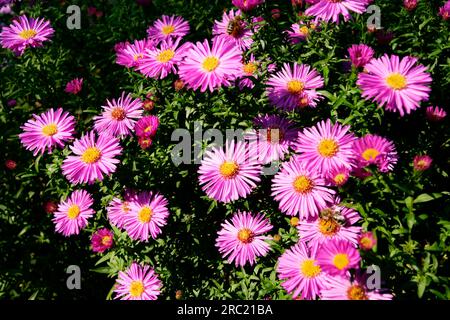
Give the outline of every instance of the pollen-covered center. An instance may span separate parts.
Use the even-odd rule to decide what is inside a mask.
[[[224,178],[232,178],[236,176],[239,171],[239,166],[236,162],[232,161],[227,161],[220,165],[219,171]]]
[[[313,259],[305,259],[301,264],[300,268],[301,272],[305,277],[309,278],[313,278],[317,276],[321,273],[321,267],[318,265],[316,265],[316,261]]]
[[[111,112],[111,116],[114,120],[118,120],[119,121],[125,119],[126,115],[125,110],[123,108],[119,107],[114,107]]]
[[[27,29],[20,32],[19,35],[22,39],[27,40],[31,38],[32,38],[37,35],[37,32],[35,30],[31,29]]]
[[[97,162],[101,157],[101,152],[98,148],[94,147],[89,147],[91,148],[87,148],[83,154],[82,153],[81,160],[84,162],[88,164],[91,164]]]
[[[303,26],[299,28],[300,33],[303,35],[308,35],[309,33],[309,28],[307,26]]]
[[[345,182],[347,178],[346,174],[342,173],[337,174],[334,178],[334,181],[336,185],[340,185],[344,183]]]
[[[151,208],[147,206],[145,206],[139,211],[138,216],[138,220],[142,223],[146,223],[150,222],[153,212]]]
[[[219,65],[219,63],[220,63],[218,58],[211,56],[205,58],[202,65],[205,70],[209,72],[211,72],[215,70]]]
[[[339,150],[339,146],[335,140],[331,139],[324,139],[319,143],[317,148],[320,155],[324,157],[330,158],[336,155]]]
[[[107,246],[109,246],[111,243],[111,236],[107,235],[105,236],[103,236],[101,241],[102,245]]]
[[[333,259],[333,264],[337,269],[342,270],[348,266],[349,264],[349,262],[348,255],[343,253],[338,253],[340,254],[336,254]]]
[[[252,242],[254,238],[254,234],[250,229],[246,228],[239,230],[238,234],[238,238],[241,242],[245,244],[250,243]]]
[[[244,64],[243,69],[244,73],[248,75],[251,75],[255,73],[257,69],[257,65],[256,64],[252,62],[248,62],[247,64]]]
[[[324,219],[325,218],[320,218],[319,221],[319,230],[323,235],[328,236],[332,236],[336,234],[340,229],[340,224],[337,222],[332,218],[328,218]]]
[[[166,36],[171,34],[175,31],[175,27],[172,25],[166,25],[162,27],[161,31],[165,36],[166,34]]]
[[[294,186],[295,191],[303,194],[311,192],[312,188],[313,190],[314,185],[313,181],[309,178],[303,175],[301,175],[296,178],[293,183],[293,188]]]
[[[47,125],[42,128],[42,132],[45,136],[50,137],[54,135],[58,132],[58,128],[56,124],[54,123],[52,123]]]
[[[392,73],[386,78],[386,82],[389,87],[395,90],[401,90],[407,87],[407,81],[406,77],[398,73]]]
[[[360,285],[353,285],[347,289],[347,296],[349,300],[368,300],[368,295],[367,297],[366,290]]]
[[[78,205],[74,204],[71,206],[70,206],[67,212],[67,217],[70,219],[74,219],[78,217],[80,213],[80,209]]]
[[[163,63],[167,63],[168,62],[174,57],[175,53],[172,49],[168,49],[161,52],[156,56],[156,60]]]
[[[304,84],[302,81],[296,80],[292,80],[288,82],[287,86],[287,90],[292,94],[298,94],[302,92],[304,88]]]
[[[371,248],[373,244],[372,240],[368,237],[364,237],[362,238],[361,238],[359,242],[362,247],[365,248]]]
[[[362,156],[366,161],[375,160],[376,158],[380,153],[377,149],[373,148],[367,148],[362,154]]]
[[[143,293],[145,289],[144,286],[143,282],[138,280],[134,280],[136,281],[132,281],[129,288],[129,292],[132,297],[140,297]]]

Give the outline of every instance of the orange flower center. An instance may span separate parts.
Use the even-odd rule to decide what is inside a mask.
[[[238,238],[242,243],[246,244],[252,242],[254,237],[254,233],[249,229],[247,228],[243,228],[245,229],[241,229],[238,233]]]
[[[319,218],[319,230],[323,235],[328,236],[332,236],[336,234],[339,230],[341,225],[332,218],[329,218],[325,219],[321,218],[320,220]]]
[[[125,119],[126,114],[123,108],[119,107],[116,107],[112,109],[111,116],[114,120],[120,121],[124,119]]]
[[[350,301],[351,300],[368,300],[368,295],[367,297],[366,291],[362,286],[358,285],[352,285],[347,291],[347,295]]]
[[[307,177],[303,175],[301,175],[296,178],[293,183],[293,186],[296,192],[304,194],[311,192],[312,188],[313,190],[314,185],[313,181]]]
[[[247,75],[251,75],[255,73],[257,69],[257,65],[256,64],[252,62],[249,62],[243,66],[243,70]]]

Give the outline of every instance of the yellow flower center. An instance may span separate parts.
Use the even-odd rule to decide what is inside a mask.
[[[36,31],[32,29],[26,29],[28,30],[24,30],[19,33],[19,36],[23,39],[27,40],[33,37],[37,34],[37,31]]]
[[[344,183],[347,177],[344,173],[341,173],[337,174],[334,178],[334,182],[337,184],[335,185],[340,185]]]
[[[294,188],[296,192],[304,194],[308,193],[313,189],[314,185],[312,181],[312,180],[307,177],[302,175],[303,176],[299,176],[294,180],[293,185]]]
[[[157,55],[156,60],[162,63],[166,63],[172,59],[174,57],[175,53],[173,50],[169,49],[168,49],[161,52]]]
[[[243,70],[247,75],[251,75],[255,73],[257,69],[257,65],[251,61],[243,66]]]
[[[302,92],[304,88],[304,83],[298,80],[292,80],[288,82],[287,86],[287,90],[292,94],[298,94]]]
[[[169,35],[175,31],[175,27],[172,25],[166,25],[162,27],[161,32],[165,35]]]
[[[352,285],[347,291],[347,296],[349,300],[368,300],[368,297],[364,288],[359,285]]]
[[[425,168],[427,166],[427,162],[424,160],[419,160],[417,163],[417,167],[421,168]]]
[[[296,227],[299,223],[299,218],[297,217],[292,217],[290,220],[290,224],[291,226]]]
[[[339,147],[335,140],[331,139],[322,139],[318,146],[318,151],[321,156],[325,157],[330,158],[336,155],[336,154],[339,150]]]
[[[336,234],[339,230],[340,228],[340,224],[333,219],[332,218],[322,219],[322,217],[319,221],[319,230],[323,235],[328,236],[332,236]]]
[[[249,229],[247,228],[243,228],[245,229],[241,229],[238,233],[238,238],[242,243],[246,244],[252,242],[254,237],[254,233]]]
[[[123,108],[119,107],[114,107],[111,113],[111,117],[115,120],[121,121],[121,120],[125,119],[126,114]]]
[[[301,263],[301,267],[300,268],[303,275],[308,278],[313,278],[317,276],[321,273],[321,267],[317,265],[316,266],[316,261],[313,259],[307,259]]]
[[[360,242],[360,245],[364,248],[371,248],[373,244],[371,239],[367,237],[362,237],[364,238],[361,238],[359,242]]]
[[[232,178],[236,176],[239,171],[239,166],[236,162],[232,161],[227,161],[220,165],[219,171],[224,178]]]
[[[211,72],[215,70],[219,65],[219,63],[220,63],[218,58],[211,56],[206,58],[205,58],[202,65],[205,70],[209,72]]]
[[[78,205],[75,204],[70,207],[69,208],[67,212],[67,217],[70,219],[74,219],[78,217],[80,213],[80,209]]]
[[[306,36],[309,34],[309,30],[307,26],[301,26],[303,27],[299,28],[300,33]]]
[[[406,77],[398,73],[392,73],[386,78],[386,82],[389,87],[395,90],[400,90],[404,89],[407,85],[407,81]]]
[[[151,208],[147,206],[145,206],[139,211],[138,216],[138,220],[142,223],[146,223],[150,222],[151,218],[153,213]]]
[[[140,54],[135,54],[133,57],[134,61],[136,61],[143,58],[143,54],[142,53]]]
[[[107,246],[109,246],[111,242],[111,236],[105,236],[103,237],[102,238],[102,242],[101,240],[102,245]]]
[[[91,164],[97,162],[101,157],[101,153],[99,149],[95,147],[89,147],[91,148],[87,148],[83,154],[82,153],[81,160],[84,162],[88,164]]]
[[[47,125],[42,128],[42,132],[45,136],[49,137],[55,135],[58,131],[57,125],[53,123]]]
[[[372,148],[367,148],[362,154],[362,156],[366,161],[373,160],[381,153],[376,149]]]
[[[144,286],[143,282],[138,280],[134,280],[136,281],[132,281],[129,288],[129,292],[132,297],[140,297],[143,293],[145,289]]]
[[[349,262],[348,255],[346,254],[339,253],[338,255],[337,253],[333,259],[333,263],[334,265],[337,269],[342,270],[348,266]]]

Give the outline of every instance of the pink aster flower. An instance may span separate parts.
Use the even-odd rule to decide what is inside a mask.
[[[113,232],[106,228],[103,228],[98,230],[92,235],[91,240],[91,246],[93,251],[97,253],[102,253],[112,247],[114,243],[113,236]]]
[[[344,240],[354,244],[355,248],[358,243],[358,237],[361,231],[361,227],[355,226],[353,225],[361,219],[359,213],[352,209],[344,206],[339,205],[339,199],[337,199],[334,204],[322,210],[316,220],[304,221],[300,221],[297,227],[300,238],[300,242],[307,243],[309,247],[319,247],[323,244],[333,239]]]
[[[264,3],[265,0],[232,0],[232,4],[240,9],[240,10],[245,11],[249,11],[255,8],[261,4]]]
[[[243,266],[248,263],[252,265],[256,263],[256,258],[267,255],[270,249],[270,245],[265,240],[271,237],[262,235],[271,230],[272,226],[269,220],[265,218],[263,214],[258,214],[254,215],[248,212],[237,212],[231,219],[231,221],[226,221],[222,224],[222,228],[218,233],[218,237],[216,241],[216,245],[224,258],[228,257],[228,263],[235,262],[236,267]]]
[[[44,42],[48,40],[53,36],[54,30],[51,26],[49,21],[40,18],[34,19],[23,15],[13,20],[12,24],[2,28],[0,35],[0,43],[2,47],[11,50],[18,55],[22,55],[27,47],[42,47]]]
[[[356,159],[358,168],[363,168],[372,164],[376,165],[381,172],[385,172],[392,171],[397,162],[398,158],[395,146],[391,140],[375,135],[369,134],[356,140],[353,145],[354,152],[357,158]]]
[[[375,238],[373,233],[369,231],[370,232],[365,232],[361,234],[358,238],[358,243],[361,249],[365,251],[371,250],[376,244],[377,243],[376,238]]]
[[[136,136],[141,137],[153,138],[155,135],[159,126],[159,119],[158,117],[153,115],[149,115],[139,119],[135,126]]]
[[[147,49],[152,50],[155,46],[154,41],[149,39],[145,39],[141,40],[135,40],[132,44],[128,44],[122,49],[116,52],[116,63],[124,66],[129,68],[134,67],[138,67]]]
[[[66,84],[65,91],[65,92],[77,95],[82,89],[83,82],[83,78],[74,78]]]
[[[304,162],[309,169],[314,169],[320,172],[324,175],[330,170],[334,170],[341,166],[350,169],[353,167],[354,155],[352,147],[353,143],[356,139],[352,133],[349,133],[350,126],[343,126],[338,123],[332,124],[330,119],[318,123],[313,127],[304,129],[303,132],[299,133],[295,148],[296,152],[302,153],[297,158]]]
[[[315,299],[326,286],[330,276],[323,271],[317,260],[316,249],[311,250],[302,243],[298,243],[286,251],[285,251],[279,259],[277,268],[278,278],[285,281],[282,283],[282,287],[295,298],[301,294],[301,299],[306,299],[311,300]]]
[[[414,158],[413,162],[414,170],[419,171],[424,171],[428,170],[431,166],[432,162],[433,161],[431,157],[427,155],[416,155]]]
[[[108,219],[110,223],[118,228],[123,228],[125,223],[125,215],[129,213],[130,209],[130,203],[136,200],[136,192],[127,188],[123,200],[117,197],[113,198],[109,204],[107,208],[107,213]]]
[[[299,65],[295,63],[291,66],[285,63],[282,70],[270,76],[270,77],[267,83],[268,87],[268,96],[271,103],[283,110],[290,111],[294,110],[299,107],[303,107],[307,106],[316,107],[318,99],[322,97],[318,94],[315,89],[323,87],[323,78],[318,74],[316,70],[307,65]]]
[[[172,15],[172,16],[163,15],[160,19],[156,20],[153,25],[148,28],[147,31],[148,37],[154,39],[159,42],[159,41],[168,40],[171,38],[181,38],[188,34],[190,29],[188,22],[181,17]]]
[[[436,107],[430,106],[426,108],[426,116],[429,121],[434,122],[438,122],[443,120],[447,115],[446,111],[443,109],[437,106]]]
[[[390,300],[394,297],[389,293],[384,293],[385,290],[377,290],[379,289],[372,290],[368,289],[367,284],[367,280],[362,276],[358,276],[352,281],[349,276],[340,276],[336,277],[330,277],[327,288],[324,288],[321,292],[321,298],[324,300]]]
[[[450,1],[447,1],[443,6],[439,8],[439,15],[445,20],[449,20],[450,18]]]
[[[373,57],[375,53],[373,49],[370,47],[364,44],[357,44],[359,45],[353,44],[348,50],[349,56],[353,66],[357,68],[363,67],[368,63],[370,62]]]
[[[421,101],[428,100],[429,94],[431,90],[430,85],[432,81],[431,76],[426,72],[427,68],[422,65],[415,65],[419,59],[407,56],[401,59],[395,55],[390,56],[386,54],[378,59],[373,59],[364,67],[368,72],[359,73],[357,83],[363,92],[362,95],[366,100],[372,99],[383,107],[384,104],[387,111],[399,112],[401,117],[408,114],[413,110],[419,108]]]
[[[303,162],[295,156],[288,162],[283,163],[281,170],[275,176],[272,182],[272,195],[277,202],[278,200],[280,210],[290,216],[298,215],[302,219],[310,219],[318,216],[319,211],[326,207],[328,203],[333,201],[334,190],[326,187],[326,183],[316,170],[308,170],[304,162]]]
[[[47,150],[50,154],[55,146],[63,147],[65,142],[72,139],[75,128],[75,118],[67,112],[64,112],[62,108],[58,108],[57,110],[51,109],[39,115],[33,114],[33,119],[28,120],[21,128],[24,132],[18,135],[22,144],[25,146],[27,150],[33,151],[33,155],[35,156],[39,153],[43,154]]]
[[[117,139],[109,135],[101,135],[96,138],[94,132],[90,131],[81,138],[76,140],[70,148],[74,155],[69,155],[63,162],[62,167],[63,173],[72,184],[85,183],[91,184],[96,180],[103,180],[104,175],[109,175],[116,171],[116,164],[120,162],[116,157],[121,154],[122,149]]]
[[[94,128],[98,134],[108,134],[114,136],[126,136],[131,134],[137,120],[142,116],[143,110],[143,102],[139,99],[133,99],[129,93],[122,92],[121,98],[106,101],[107,105],[102,107],[103,111],[101,115],[94,117]]]
[[[305,11],[305,15],[310,16],[314,16],[317,20],[321,19],[327,22],[332,21],[339,24],[339,16],[343,14],[344,21],[348,21],[351,16],[350,12],[355,12],[361,14],[365,12],[368,4],[368,0],[320,0],[315,4],[310,7]]]
[[[290,29],[285,32],[287,33],[290,43],[295,44],[306,40],[310,35],[310,29],[307,24],[301,23],[296,23],[292,24]]]
[[[115,299],[128,300],[156,300],[160,292],[162,286],[161,282],[158,278],[158,276],[150,266],[137,264],[134,261],[131,266],[124,272],[120,271],[116,283],[114,291],[116,294]]]
[[[227,141],[224,149],[217,147],[206,151],[198,171],[199,175],[199,182],[203,190],[209,197],[221,202],[227,203],[236,200],[241,197],[245,198],[256,186],[256,183],[260,181],[261,165],[254,159],[250,155],[248,144],[241,142],[237,142],[233,141]]]
[[[203,43],[198,42],[193,46],[179,66],[179,73],[180,79],[186,83],[191,88],[195,90],[199,88],[203,92],[208,89],[212,92],[216,89],[222,86],[230,86],[232,81],[241,75],[242,69],[242,52],[230,42],[222,38],[213,41],[212,48],[206,39]]]
[[[213,28],[213,41],[219,38],[222,38],[231,42],[236,46],[243,51],[247,50],[252,45],[253,41],[252,36],[253,36],[253,32],[246,22],[242,18],[240,10],[235,11],[231,9],[228,13],[224,12],[223,16],[221,21],[215,21]]]
[[[255,85],[253,81],[253,80],[258,78],[258,72],[259,62],[255,60],[254,56],[252,53],[248,62],[247,62],[243,64],[242,69],[242,75],[237,80],[240,89],[242,90],[247,87],[248,88],[253,88]]]
[[[92,217],[95,212],[91,207],[93,203],[93,200],[90,194],[84,190],[77,190],[72,192],[69,197],[58,205],[58,209],[54,214],[53,221],[55,225],[55,231],[64,235],[64,236],[68,236],[76,234],[79,234],[80,230],[86,227],[89,218]]]
[[[177,70],[176,66],[181,62],[192,45],[190,42],[185,43],[179,47],[179,43],[182,38],[177,38],[174,42],[170,39],[167,41],[162,41],[158,47],[147,51],[144,56],[140,61],[140,65],[136,69],[148,77],[163,79],[169,74],[172,73],[177,74]]]
[[[275,115],[269,115],[260,115],[252,121],[257,129],[254,129],[245,134],[245,138],[249,141],[250,151],[263,165],[274,161],[283,160],[288,153],[290,148],[292,148],[297,137],[298,131],[292,122],[283,117]]]
[[[331,275],[339,275],[343,276],[346,275],[349,269],[358,269],[361,258],[358,250],[354,246],[351,242],[344,240],[332,239],[332,240],[325,242],[320,248],[318,252],[317,259],[318,263],[323,270]]]
[[[347,168],[343,166],[339,166],[335,168],[328,171],[328,173],[325,173],[325,177],[327,182],[332,185],[335,186],[339,187],[344,185],[348,180],[350,176],[351,171]]]
[[[167,208],[168,202],[162,195],[156,192],[148,191],[144,191],[136,195],[135,201],[129,202],[129,211],[124,218],[124,227],[131,239],[147,242],[150,236],[154,239],[162,232],[160,228],[166,225],[169,212]]]

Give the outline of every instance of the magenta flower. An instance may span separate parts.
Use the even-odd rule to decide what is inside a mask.
[[[397,162],[398,158],[395,146],[391,140],[375,135],[370,134],[358,139],[354,142],[353,147],[356,156],[357,166],[359,168],[363,168],[373,164],[376,165],[381,172],[388,172],[393,170],[394,166]]]
[[[253,42],[252,35],[253,37],[253,32],[246,22],[242,18],[240,10],[235,11],[231,9],[228,13],[224,12],[221,21],[215,21],[213,28],[213,42],[220,38],[224,39],[231,42],[241,50],[244,51],[247,49],[249,49]]]
[[[230,86],[232,82],[242,74],[242,52],[230,42],[221,38],[213,42],[211,47],[206,39],[203,43],[199,42],[191,48],[186,57],[179,66],[179,73],[180,79],[190,87],[195,90],[199,88],[203,92],[208,89],[212,92],[216,89],[222,86]]]
[[[361,231],[361,227],[355,226],[353,225],[361,219],[359,213],[352,209],[339,205],[339,199],[336,199],[334,204],[322,210],[316,220],[304,221],[300,221],[297,227],[301,242],[308,243],[308,247],[319,247],[323,244],[333,239],[344,240],[353,243],[356,248],[358,241],[358,237]]]
[[[75,95],[79,93],[82,89],[83,82],[83,78],[74,78],[66,84],[65,91],[65,92],[70,93]]]
[[[167,199],[157,192],[147,191],[136,194],[135,200],[129,203],[129,209],[124,218],[124,227],[131,239],[147,242],[150,236],[154,239],[162,232],[160,228],[167,224],[167,219],[169,215],[169,212],[167,207],[168,203]]]
[[[376,244],[377,243],[376,238],[375,238],[373,233],[371,232],[363,232],[358,238],[358,243],[361,249],[365,251],[371,250]]]
[[[290,29],[285,32],[287,33],[290,43],[295,44],[306,40],[310,35],[310,29],[307,24],[301,22],[299,23],[301,24],[297,23],[292,24]]]
[[[332,124],[330,119],[318,123],[313,127],[304,129],[299,135],[294,147],[295,151],[301,153],[297,158],[305,164],[307,168],[318,171],[324,175],[331,170],[335,170],[340,167],[344,167],[350,170],[354,165],[354,155],[352,147],[353,143],[356,139],[352,133],[349,133],[350,126],[343,126],[338,123]]]
[[[142,40],[136,40],[131,44],[126,44],[124,48],[116,51],[116,63],[124,66],[129,68],[134,67],[138,67],[145,54],[147,49],[152,50],[155,46],[154,41],[149,39],[144,39]]]
[[[247,87],[248,88],[253,88],[255,85],[253,80],[258,78],[258,72],[259,62],[255,60],[254,56],[252,53],[248,62],[244,63],[242,67],[242,75],[235,81],[238,83],[240,90],[242,90]]]
[[[234,214],[230,221],[226,221],[222,224],[222,228],[218,233],[218,237],[216,241],[216,247],[218,247],[223,258],[227,258],[228,263],[235,262],[236,267],[243,266],[248,263],[252,265],[256,263],[256,258],[267,255],[270,249],[270,245],[265,240],[272,238],[263,234],[271,230],[272,226],[269,220],[265,218],[263,214],[258,214],[254,215],[248,212],[239,212]]]
[[[157,275],[151,267],[146,265],[140,265],[134,262],[125,272],[120,271],[116,283],[114,291],[116,294],[115,299],[128,300],[156,300],[161,291],[162,284]]]
[[[241,197],[245,198],[257,185],[255,184],[260,181],[261,166],[255,159],[250,157],[248,144],[241,142],[236,143],[233,141],[227,141],[225,147],[225,151],[221,148],[214,148],[206,151],[198,171],[199,175],[199,182],[202,186],[202,190],[211,198],[221,202],[227,203],[236,200]]]
[[[269,100],[272,104],[283,110],[290,111],[307,106],[315,107],[321,95],[315,89],[323,87],[323,78],[318,74],[316,70],[307,65],[299,65],[295,63],[291,66],[285,63],[281,71],[271,75],[267,83],[268,88],[267,88]]]
[[[350,176],[351,171],[347,168],[343,166],[339,166],[333,169],[332,169],[326,173],[325,174],[326,181],[331,185],[339,187],[344,185],[348,180]]]
[[[18,135],[22,144],[25,146],[27,150],[33,151],[33,155],[35,156],[39,153],[43,154],[47,150],[50,154],[55,146],[63,147],[66,141],[71,140],[75,131],[75,118],[67,112],[64,112],[62,108],[58,108],[57,110],[51,109],[39,115],[33,114],[33,119],[28,120],[21,128],[24,132]]]
[[[107,213],[108,219],[110,223],[120,229],[124,227],[126,214],[128,214],[130,210],[130,203],[136,201],[136,192],[127,188],[123,200],[119,198],[115,197],[109,204],[107,208]]]
[[[327,207],[328,203],[332,202],[335,191],[326,187],[325,181],[316,170],[309,170],[304,163],[297,156],[293,156],[288,162],[284,162],[280,171],[277,173],[272,181],[272,195],[275,201],[278,201],[280,210],[290,216],[298,215],[300,219],[310,219],[318,216],[319,211]]]
[[[240,10],[245,11],[249,11],[255,8],[261,4],[264,3],[265,0],[232,0],[232,4],[240,9]]]
[[[93,203],[93,200],[90,194],[84,190],[77,190],[72,192],[69,197],[58,205],[58,209],[54,214],[53,221],[55,225],[55,231],[66,236],[74,235],[79,233],[81,229],[85,228],[88,223],[88,219],[92,217],[95,212],[91,207]]]
[[[138,121],[135,126],[136,135],[139,137],[144,138],[153,138],[156,134],[157,130],[159,126],[159,119],[158,117],[153,115],[149,115],[138,120]]]
[[[251,130],[245,134],[245,138],[249,141],[250,151],[252,157],[256,157],[263,165],[274,161],[283,160],[288,153],[290,148],[292,148],[297,137],[298,131],[292,122],[283,117],[275,115],[269,115],[261,115],[253,120],[256,129]]]
[[[355,12],[361,14],[365,12],[368,4],[368,0],[321,0],[314,4],[305,11],[305,15],[310,16],[314,16],[317,20],[321,19],[327,22],[332,21],[339,24],[339,16],[342,15],[344,19],[344,21],[348,21],[351,17],[350,12]]]
[[[449,20],[450,18],[450,1],[447,1],[443,6],[439,8],[439,15],[445,20]]]
[[[310,250],[302,243],[298,243],[284,252],[278,260],[277,271],[279,280],[286,280],[282,283],[282,287],[295,298],[300,295],[302,299],[312,300],[319,296],[322,289],[326,288],[330,276],[323,271],[317,261],[316,249]]]
[[[413,162],[414,170],[419,171],[425,171],[429,169],[430,168],[433,161],[431,157],[427,155],[416,155],[414,158]]]
[[[177,38],[174,42],[170,39],[167,41],[162,41],[159,46],[151,50],[147,50],[143,57],[140,61],[140,65],[136,69],[146,76],[157,79],[164,79],[169,73],[177,74],[177,70],[176,66],[183,60],[192,45],[190,42],[184,44],[179,47],[179,43],[182,38]]]
[[[148,28],[147,31],[148,37],[157,41],[169,40],[171,38],[181,38],[188,34],[190,29],[188,22],[181,17],[172,15],[172,16],[163,15],[160,19],[156,20],[153,25]]]
[[[22,15],[15,19],[14,19],[11,25],[2,28],[0,35],[0,43],[3,48],[10,49],[17,55],[22,55],[27,47],[42,47],[44,42],[48,40],[53,36],[54,30],[51,26],[49,21],[45,20],[42,18],[29,18],[25,15]]]
[[[92,235],[91,240],[91,246],[93,251],[97,253],[102,253],[112,247],[114,243],[113,236],[113,232],[106,228],[103,228],[98,230]]]
[[[358,269],[361,258],[358,250],[354,246],[351,242],[344,240],[333,239],[326,242],[321,246],[317,256],[317,260],[322,270],[334,276],[337,275],[345,276],[349,269]]]
[[[420,102],[428,100],[429,94],[431,90],[429,86],[432,81],[431,76],[426,72],[427,68],[422,65],[416,65],[418,59],[411,57],[405,57],[401,59],[395,55],[390,56],[386,54],[378,59],[373,59],[364,67],[368,72],[359,73],[357,83],[363,92],[362,95],[367,101],[371,99],[383,107],[384,104],[387,111],[399,112],[401,117],[408,113],[420,107]]]
[[[447,115],[446,111],[444,109],[437,106],[436,107],[430,106],[426,108],[426,116],[429,121],[434,122],[438,122],[443,120]]]
[[[96,138],[94,132],[90,131],[81,138],[76,140],[70,148],[74,155],[69,155],[63,162],[62,167],[63,173],[72,184],[85,183],[91,184],[96,180],[103,180],[104,176],[115,172],[116,168],[116,164],[120,162],[116,157],[121,154],[122,149],[117,139],[109,135],[101,135]]]
[[[122,92],[121,98],[106,101],[107,105],[102,107],[103,111],[101,115],[93,117],[94,123],[94,128],[98,134],[107,134],[116,137],[121,137],[131,135],[131,133],[134,128],[136,121],[142,116],[143,110],[143,102],[139,99],[133,99],[130,93]]]
[[[373,49],[370,47],[364,44],[358,44],[360,45],[353,44],[348,50],[349,55],[353,66],[357,68],[359,68],[363,67],[368,63],[370,62],[373,57],[375,53]]]

